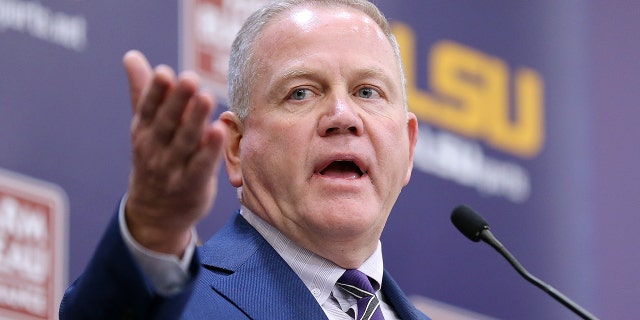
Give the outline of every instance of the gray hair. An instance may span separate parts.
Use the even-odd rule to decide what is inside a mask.
[[[353,8],[366,14],[377,23],[392,46],[400,71],[404,105],[407,110],[406,83],[398,44],[391,30],[389,23],[380,10],[372,3],[367,0],[283,0],[281,1],[273,1],[252,14],[242,26],[233,43],[230,56],[228,78],[229,110],[233,111],[242,121],[248,116],[251,99],[251,92],[254,87],[259,61],[255,60],[253,48],[262,31],[269,22],[274,20],[283,13],[298,6],[308,4],[315,6],[343,6]]]

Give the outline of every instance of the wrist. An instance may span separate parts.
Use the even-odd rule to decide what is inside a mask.
[[[192,226],[184,226],[180,223],[173,223],[164,219],[150,215],[141,213],[139,209],[133,208],[127,203],[124,209],[124,221],[133,240],[146,249],[155,252],[174,255],[180,258],[183,256],[186,249],[190,244],[192,236]]]

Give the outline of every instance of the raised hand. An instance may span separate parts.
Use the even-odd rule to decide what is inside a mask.
[[[211,96],[199,91],[199,78],[194,72],[185,71],[178,78],[170,67],[161,65],[152,70],[145,56],[137,51],[131,51],[124,55],[123,62],[128,76],[133,114],[131,126],[131,137],[133,168],[131,173],[125,210],[125,214],[131,234],[139,243],[151,250],[180,256],[191,238],[190,230],[210,209],[216,194],[219,169],[227,133],[225,125],[219,120],[210,123],[210,118],[215,108],[215,102]]]

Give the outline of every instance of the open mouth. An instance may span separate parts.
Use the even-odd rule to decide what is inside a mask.
[[[337,161],[332,161],[325,167],[319,171],[319,174],[327,177],[349,179],[358,178],[364,175],[363,171],[355,162],[346,160],[341,160]]]

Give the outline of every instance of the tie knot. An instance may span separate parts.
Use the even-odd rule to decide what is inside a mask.
[[[353,295],[357,298],[360,298],[373,295],[375,292],[369,279],[367,275],[362,272],[358,270],[352,269],[348,269],[338,280],[338,285],[348,292]]]
[[[348,269],[338,280],[336,285],[357,299],[357,306],[358,314],[355,319],[360,320],[384,320],[381,310],[379,307],[380,302],[376,296],[372,285],[368,277],[360,271],[353,269]]]

